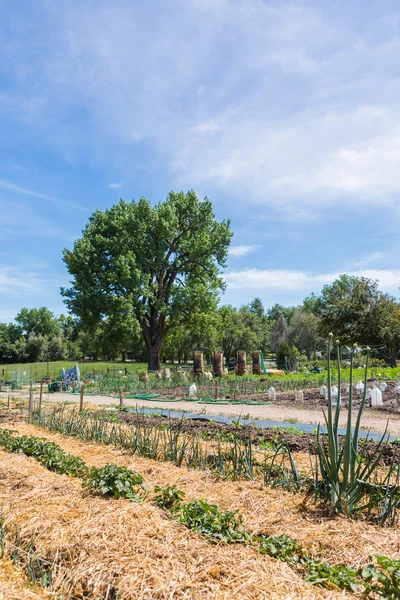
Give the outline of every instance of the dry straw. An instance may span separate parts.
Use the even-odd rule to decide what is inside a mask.
[[[15,567],[11,560],[0,560],[0,600],[48,600],[53,596],[44,590],[33,588],[29,585],[24,575],[21,570]]]
[[[149,503],[132,504],[124,500],[109,500],[84,495],[79,481],[48,472],[34,461],[23,456],[1,453],[2,461],[0,469],[3,479],[0,491],[0,504],[10,526],[18,525],[22,538],[26,539],[34,533],[37,537],[37,553],[51,561],[61,556],[61,564],[69,570],[56,572],[55,585],[74,594],[73,598],[96,597],[119,590],[119,600],[130,598],[336,598],[345,596],[344,592],[326,591],[307,584],[287,565],[259,555],[251,547],[211,546],[197,535],[177,523],[167,520],[161,512]],[[182,468],[131,455],[108,446],[84,443],[58,434],[50,434],[30,425],[17,424],[18,433],[40,435],[58,443],[66,451],[81,457],[89,465],[101,466],[109,462],[130,467],[143,475],[151,491],[154,485],[176,485],[186,493],[187,499],[206,498],[223,509],[240,509],[247,529],[254,533],[273,535],[284,533],[297,539],[315,552],[322,546],[324,555],[331,563],[348,562],[356,566],[367,562],[369,553],[378,552],[399,558],[399,528],[384,529],[362,522],[356,522],[340,517],[331,518],[313,508],[299,506],[302,497],[281,491],[262,488],[258,482],[244,481],[236,482],[216,480],[210,473]]]
[[[260,556],[251,548],[223,546],[219,547],[212,546],[192,532],[172,521],[166,520],[160,511],[148,503],[136,504],[123,500],[112,501],[83,495],[78,481],[46,471],[33,460],[21,455],[7,455],[1,452],[3,484],[0,493],[1,506],[6,515],[7,529],[18,524],[21,540],[35,536],[37,553],[48,561],[59,559],[63,569],[54,570],[54,584],[69,598],[115,598],[117,591],[119,600],[131,598],[320,598],[336,597],[328,592],[317,590],[304,582],[288,566]]]

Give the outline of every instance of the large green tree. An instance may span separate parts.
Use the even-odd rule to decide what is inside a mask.
[[[90,218],[81,238],[75,242],[73,250],[64,250],[64,261],[73,278],[69,289],[61,289],[69,310],[80,318],[83,323],[96,323],[106,317],[114,319],[135,317],[139,324],[147,348],[149,370],[159,370],[162,347],[165,336],[171,329],[185,325],[216,309],[220,293],[225,288],[220,269],[225,266],[232,233],[229,221],[216,222],[211,202],[206,198],[201,202],[193,190],[185,194],[171,192],[165,201],[154,206],[144,198],[129,203],[122,200],[107,211],[96,211]]]
[[[36,335],[44,336],[49,335],[56,336],[60,335],[61,330],[61,326],[58,320],[52,312],[45,307],[44,307],[30,309],[26,308],[22,308],[15,318],[16,323],[20,326],[25,336]]]
[[[343,342],[365,344],[377,349],[382,346],[382,356],[394,365],[400,341],[400,306],[396,299],[380,291],[377,282],[367,278],[347,275],[342,275],[330,285],[324,286],[319,300],[316,305],[321,319],[321,331],[325,334],[331,331]]]
[[[218,312],[218,323],[217,327],[218,333],[217,340],[224,353],[227,363],[233,358],[238,350],[244,350],[248,352],[257,349],[265,350],[268,344],[269,330],[268,318],[265,314],[264,308],[260,299],[256,297],[250,304],[242,306],[238,309],[229,305],[225,305],[220,308]]]
[[[299,309],[295,311],[291,319],[291,323],[289,329],[289,339],[290,343],[298,348],[301,352],[306,354],[309,361],[312,354],[317,351],[325,349],[325,338],[320,333],[320,318],[311,312]]]

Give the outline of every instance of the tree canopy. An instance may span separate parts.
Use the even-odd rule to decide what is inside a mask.
[[[376,281],[363,277],[357,277],[343,274],[331,284],[324,287],[320,296],[315,304],[315,309],[321,318],[321,332],[325,334],[331,331],[345,343],[358,343],[375,347],[382,346],[383,354],[387,360],[395,364],[396,356],[400,340],[400,306],[396,299],[380,291]]]
[[[225,265],[232,234],[229,221],[216,222],[211,202],[206,198],[201,202],[194,191],[169,194],[166,201],[153,206],[144,198],[129,203],[122,200],[107,211],[96,211],[90,218],[81,238],[75,242],[73,250],[64,250],[64,261],[73,278],[69,289],[61,289],[69,310],[84,322],[96,324],[104,317],[123,319],[135,317],[140,326],[147,351],[149,369],[159,370],[162,345],[166,334],[172,329],[193,323],[216,309],[220,294],[225,286],[220,272]]]

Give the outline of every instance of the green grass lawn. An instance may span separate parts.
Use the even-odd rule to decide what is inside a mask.
[[[10,381],[12,377],[13,371],[18,370],[25,371],[28,377],[34,380],[38,380],[48,376],[54,379],[60,379],[62,368],[69,368],[75,365],[77,361],[71,361],[65,360],[52,362],[36,363],[6,364],[0,366],[0,381]],[[142,370],[147,370],[147,363],[142,363],[103,361],[87,361],[84,363],[78,363],[82,376],[95,372],[109,372],[114,373],[120,370],[125,372],[125,368],[130,374]]]
[[[23,378],[27,381],[31,380],[38,381],[46,376],[60,381],[62,368],[69,368],[75,365],[77,361],[65,361],[13,364],[0,364],[0,382],[10,382],[15,370],[25,371],[27,375]],[[118,377],[120,371],[127,372],[132,374],[141,370],[147,370],[147,363],[111,361],[88,361],[79,364],[82,379],[89,377],[96,372]],[[282,375],[276,378],[283,382],[298,382],[301,389],[326,384],[326,370],[322,374],[306,373],[293,373]],[[395,368],[387,367],[373,367],[369,369],[368,377],[376,377],[380,380],[393,380],[400,379],[400,366]],[[363,378],[363,368],[354,370],[355,384],[359,378]],[[349,369],[343,368],[342,373],[342,381],[346,382],[349,378]],[[337,383],[337,374],[336,369],[332,368],[333,383]],[[162,367],[172,367],[172,364],[166,364]]]

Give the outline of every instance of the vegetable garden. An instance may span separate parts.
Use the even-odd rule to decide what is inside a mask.
[[[332,402],[332,370],[328,371],[327,435],[316,434],[313,449],[296,451],[290,441],[290,432],[278,432],[264,444],[255,444],[251,430],[238,424],[236,429],[187,430],[184,422],[157,421],[138,412],[127,419],[124,413],[56,406],[33,410],[28,421],[13,420],[13,411],[3,411],[0,432],[0,465],[1,546],[3,559],[12,559],[16,569],[25,574],[26,582],[58,597],[115,599],[142,598],[288,598],[334,598],[338,597],[399,598],[400,591],[400,556],[398,548],[398,509],[400,505],[399,465],[396,451],[388,461],[388,449],[397,446],[384,435],[380,441],[359,440],[359,430],[367,395],[366,384],[355,422],[349,417],[345,439],[338,438],[338,423],[341,407],[341,373],[339,357],[337,367],[339,401]],[[353,402],[353,385],[349,387],[349,403]],[[350,364],[350,384],[355,372]],[[364,384],[369,374],[365,365]]]

